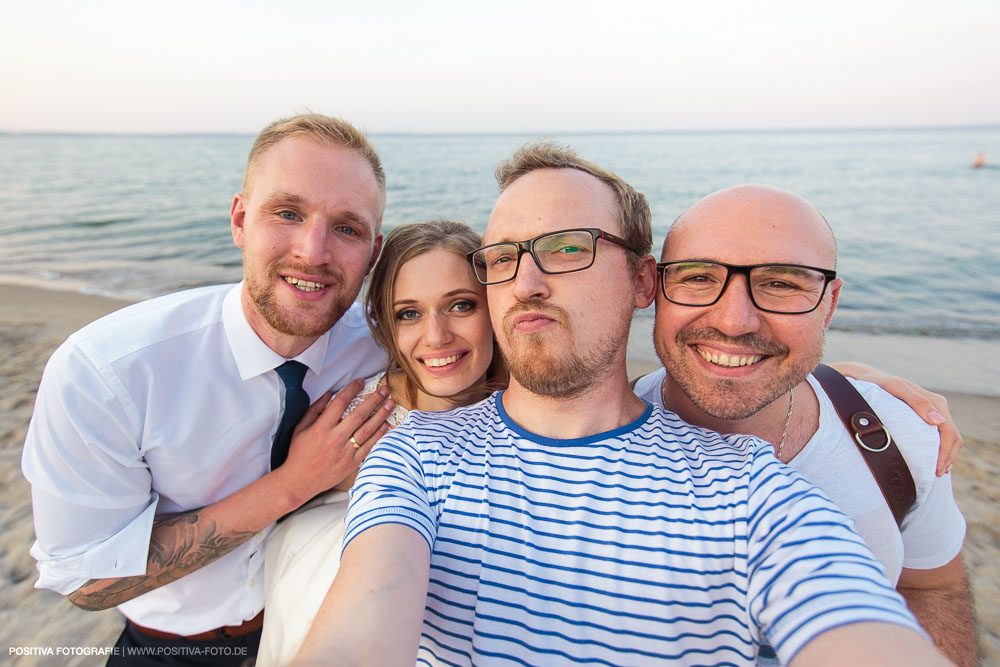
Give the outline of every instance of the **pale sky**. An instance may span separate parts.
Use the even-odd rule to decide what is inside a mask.
[[[341,116],[372,132],[543,132],[825,128],[1000,124],[1000,0],[839,0],[820,3],[803,0],[685,0],[681,2],[631,0],[390,1],[286,0],[282,1],[188,0],[154,3],[137,0],[11,0],[0,15],[0,131],[139,132],[256,132],[273,119],[306,109]]]

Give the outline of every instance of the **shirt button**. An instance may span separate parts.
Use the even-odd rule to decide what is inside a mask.
[[[250,588],[254,588],[256,584],[256,579],[254,578],[255,579],[251,579],[249,584]]]

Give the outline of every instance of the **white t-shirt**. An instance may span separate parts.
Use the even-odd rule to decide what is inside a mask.
[[[881,621],[918,628],[902,601],[882,575],[880,566],[841,512],[805,479],[776,460],[770,445],[750,436],[724,436],[685,424],[672,413],[650,405],[632,424],[588,437],[558,441],[530,433],[508,418],[499,392],[479,404],[443,413],[412,413],[404,425],[388,433],[366,459],[351,494],[345,544],[366,529],[384,523],[402,523],[421,533],[430,548],[430,580],[417,663],[555,665],[582,662],[606,664],[752,664],[766,634],[786,662],[816,634],[848,622]]]
[[[894,583],[899,579],[901,568],[932,569],[945,565],[958,555],[964,539],[966,524],[953,498],[950,475],[935,477],[939,440],[937,429],[923,422],[909,407],[874,384],[848,378],[870,404],[894,440],[909,468],[916,487],[916,501],[904,519],[901,533],[878,485],[828,397],[817,380],[810,374],[808,381],[819,401],[820,410],[819,427],[804,447],[788,464],[821,489],[855,522],[856,530],[866,541],[882,564],[890,581]],[[661,383],[666,379],[666,370],[661,368],[637,381],[635,389],[637,395],[662,407]]]
[[[24,448],[22,469],[32,488],[36,541],[31,549],[40,573],[36,586],[67,595],[91,579],[144,574],[154,519],[203,507],[234,493],[268,472],[270,448],[282,413],[284,384],[272,370],[285,361],[258,337],[246,319],[240,301],[240,285],[220,285],[190,290],[135,304],[100,319],[68,337],[46,365]],[[187,636],[252,618],[264,607],[263,564],[266,529],[220,559],[182,578],[120,605],[120,612],[138,624]],[[295,359],[309,367],[303,386],[313,400],[331,388],[340,388],[354,378],[369,376],[385,365],[385,355],[373,342],[359,306],[354,304],[338,323]]]

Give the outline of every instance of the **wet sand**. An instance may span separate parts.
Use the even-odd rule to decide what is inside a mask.
[[[68,648],[73,651],[111,647],[123,624],[117,611],[83,612],[53,592],[34,590],[35,563],[27,552],[33,540],[29,486],[20,473],[20,455],[41,372],[52,351],[72,331],[106,313],[123,306],[126,302],[33,286],[0,284],[0,494],[0,655],[19,665],[103,665],[106,656],[85,655],[17,656],[10,649],[22,651]],[[953,472],[955,495],[969,525],[964,551],[974,590],[980,634],[979,647],[984,665],[1000,665],[1000,509],[1000,487],[994,482],[1000,466],[1000,397],[953,391],[951,387],[962,386],[964,361],[951,362],[937,353],[933,367],[952,374],[949,381],[934,382],[936,376],[926,368],[908,376],[945,394],[967,444]],[[851,358],[879,365],[892,372],[913,371],[914,342],[882,337],[853,338],[847,335],[830,335],[828,360]],[[652,369],[652,363],[638,361],[629,364],[632,377]],[[970,385],[982,386],[978,371]],[[902,370],[892,364],[906,364]]]

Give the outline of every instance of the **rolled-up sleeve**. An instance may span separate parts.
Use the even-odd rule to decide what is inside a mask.
[[[36,540],[29,552],[37,562],[39,574],[35,587],[49,589],[65,595],[74,591],[91,579],[141,575],[146,572],[149,543],[155,516],[156,504],[155,493],[148,506],[135,508],[136,513],[122,525],[122,518],[132,513],[118,510],[103,510],[78,506],[35,488],[31,490],[35,520]],[[93,542],[95,536],[109,536]]]
[[[100,368],[70,340],[54,353],[44,372],[24,448],[21,470],[31,484],[36,540],[30,552],[37,561],[40,575],[36,586],[68,594],[90,579],[138,575],[145,573],[148,548],[158,497],[153,491],[151,476],[140,451],[141,418],[112,371]]]

